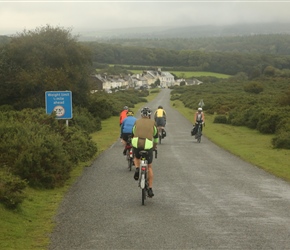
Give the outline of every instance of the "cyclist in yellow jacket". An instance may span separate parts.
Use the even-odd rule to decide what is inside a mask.
[[[166,124],[166,113],[162,106],[160,105],[159,105],[157,110],[154,113],[154,118],[156,125],[158,129],[158,132],[162,137],[163,138],[165,134],[166,136],[166,132],[162,135],[162,130],[164,130],[165,131],[164,128]]]

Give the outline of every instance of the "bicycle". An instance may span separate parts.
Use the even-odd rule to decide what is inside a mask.
[[[141,155],[140,161],[141,160],[139,175],[138,187],[140,187],[142,192],[142,205],[146,204],[145,203],[146,196],[148,189],[149,185],[148,180],[148,162],[147,158],[148,154],[148,151],[143,150],[138,153]],[[155,158],[157,158],[157,151],[155,148]]]
[[[202,124],[203,126],[202,122],[198,122],[197,127],[198,125],[197,130],[197,131],[195,135],[195,139],[197,139],[197,142],[200,143],[201,142],[202,132],[201,128],[202,130]]]
[[[132,170],[133,162],[134,164],[133,158],[134,158],[133,154],[133,150],[131,142],[132,139],[131,136],[128,136],[128,139],[126,143],[126,157],[128,165],[129,172],[130,171]]]

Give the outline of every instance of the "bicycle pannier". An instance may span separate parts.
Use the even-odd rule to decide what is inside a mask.
[[[162,138],[166,137],[166,132],[163,128],[162,133]]]

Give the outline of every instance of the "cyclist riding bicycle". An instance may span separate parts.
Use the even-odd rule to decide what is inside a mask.
[[[203,126],[205,123],[205,117],[203,111],[201,107],[200,106],[195,114],[194,119],[194,129],[197,128],[198,123],[202,123]],[[203,128],[203,127],[202,125],[201,128],[201,132]]]
[[[153,150],[155,150],[158,142],[158,131],[154,121],[150,119],[151,115],[151,111],[148,107],[144,107],[141,111],[141,118],[136,121],[133,127],[133,134],[132,143],[134,155],[134,160],[136,168],[134,176],[134,179],[137,180],[139,179],[139,175],[140,159],[141,156],[139,152],[143,150],[148,151],[148,158],[147,156],[148,164],[148,181],[149,185],[148,194],[149,197],[153,197],[154,195],[152,188],[153,182],[153,171],[152,167],[153,155]]]
[[[127,149],[126,146],[128,139],[129,136],[133,134],[132,133],[133,127],[137,119],[138,118],[133,117],[134,113],[132,110],[128,109],[126,114],[127,116],[123,121],[121,125],[121,133],[120,138],[122,138],[123,142],[123,143],[125,147],[123,151],[123,155],[127,155],[126,154]]]
[[[162,133],[162,137],[163,139],[166,135],[166,133],[164,129],[164,128],[166,124],[166,113],[165,111],[161,105],[159,105],[157,110],[154,113],[154,119],[156,123],[156,125],[158,129],[159,135],[162,132],[164,131],[164,133]],[[162,130],[163,128],[163,131]]]
[[[128,107],[128,106],[124,106],[124,107],[120,114],[119,124],[121,127],[123,120],[127,117]]]

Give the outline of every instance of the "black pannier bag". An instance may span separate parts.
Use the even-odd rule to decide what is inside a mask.
[[[166,137],[166,132],[163,128],[162,131],[162,138]]]

